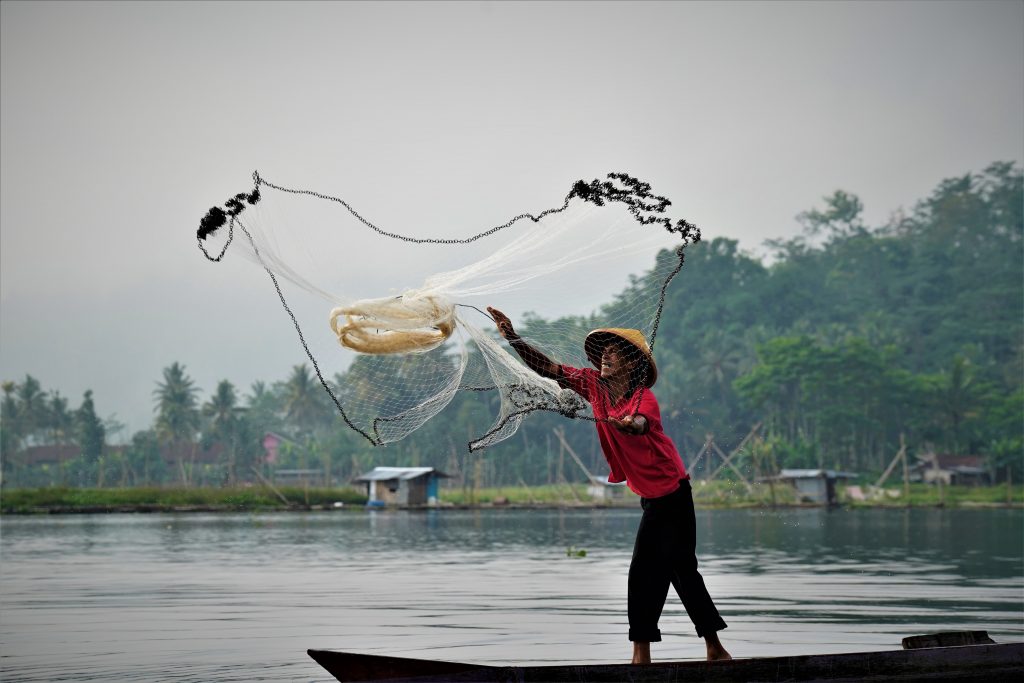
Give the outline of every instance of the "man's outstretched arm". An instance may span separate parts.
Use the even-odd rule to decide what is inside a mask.
[[[499,334],[508,341],[510,345],[518,354],[529,368],[544,378],[558,380],[562,378],[561,366],[536,349],[529,345],[516,333],[510,320],[503,312],[488,306],[487,310],[495,321]]]

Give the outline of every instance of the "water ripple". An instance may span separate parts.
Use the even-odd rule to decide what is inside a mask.
[[[495,663],[543,663],[622,660],[627,656],[625,586],[638,512],[634,510],[524,511],[363,512],[251,515],[114,515],[3,519],[0,555],[0,676],[5,681],[330,681],[329,677],[304,654],[309,647]],[[736,655],[755,656],[890,649],[905,635],[938,630],[987,629],[998,641],[1024,640],[1024,515],[1019,511],[844,511],[701,511],[697,518],[702,572],[730,628],[722,636]],[[700,658],[704,650],[679,602],[670,595],[661,624],[665,641],[656,647],[657,658]],[[566,557],[568,546],[588,549],[585,558]]]

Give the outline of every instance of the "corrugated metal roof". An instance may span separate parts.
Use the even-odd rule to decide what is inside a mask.
[[[376,467],[371,471],[355,479],[355,481],[375,481],[400,479],[405,480],[413,479],[429,473],[433,473],[441,477],[447,477],[450,476],[431,467]]]
[[[612,487],[625,486],[625,482],[610,482],[608,475],[602,476],[595,476],[593,475],[589,478],[592,484],[597,485],[611,486]]]
[[[777,478],[784,479],[821,478],[823,477],[831,479],[842,478],[855,478],[859,475],[852,473],[839,471],[816,469],[782,469]]]
[[[981,467],[961,466],[955,466],[950,468],[954,473],[963,474],[988,474],[988,470]]]
[[[963,455],[943,454],[926,453],[917,455],[918,462],[933,463],[936,461],[940,468],[945,469],[952,469],[959,466],[964,467],[973,467],[981,469],[985,469],[985,457],[976,455]]]

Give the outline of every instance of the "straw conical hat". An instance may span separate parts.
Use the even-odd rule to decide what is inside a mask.
[[[637,349],[645,358],[649,368],[647,374],[645,384],[648,388],[652,387],[657,379],[657,369],[652,354],[644,336],[639,330],[627,328],[602,328],[594,330],[587,335],[584,345],[587,356],[590,361],[595,367],[600,368],[601,356],[605,345],[611,340],[615,338],[625,341]]]

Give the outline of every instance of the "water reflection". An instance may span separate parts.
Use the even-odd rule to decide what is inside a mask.
[[[250,515],[130,515],[3,518],[0,539],[0,676],[5,680],[328,680],[304,653],[308,646],[487,662],[615,661],[626,657],[625,581],[639,510],[366,512]],[[987,629],[999,641],[1024,639],[1024,515],[1019,511],[868,510],[852,511],[793,510],[777,511],[698,511],[699,554],[709,587],[730,627],[723,636],[734,653],[746,656],[889,649],[904,635],[944,629]],[[660,659],[700,657],[702,648],[681,606],[670,601],[661,624],[665,639],[654,654]],[[566,558],[569,545],[588,550],[586,558]]]

